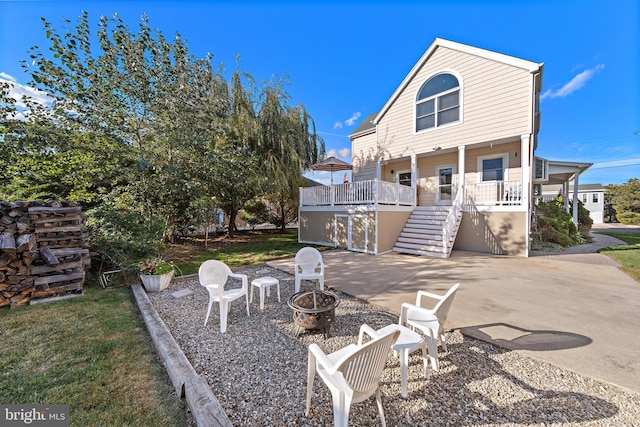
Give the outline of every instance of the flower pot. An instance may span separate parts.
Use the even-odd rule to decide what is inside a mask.
[[[147,292],[157,292],[166,289],[169,285],[174,274],[173,270],[168,273],[161,275],[140,275],[140,278]]]

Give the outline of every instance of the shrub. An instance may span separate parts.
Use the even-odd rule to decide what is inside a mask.
[[[630,211],[624,211],[617,214],[617,218],[620,223],[627,225],[640,225],[640,213],[638,213]]]
[[[98,261],[97,270],[112,269],[126,270],[130,267],[132,260],[141,259],[152,256],[160,251],[162,235],[164,228],[164,223],[155,219],[147,219],[138,213],[133,211],[115,207],[106,203],[87,212],[87,227],[92,251],[96,252],[99,257],[91,257]]]
[[[564,210],[562,200],[563,199],[559,198],[549,202],[540,202],[537,207],[538,221],[537,225],[541,240],[544,242],[558,244],[564,247],[575,245],[585,240],[585,237],[578,233],[578,229],[573,222],[572,215]],[[584,229],[587,233],[591,226],[591,220],[586,209],[582,208],[583,212],[583,220],[585,213],[588,221],[585,219]],[[579,207],[579,217],[581,211]]]

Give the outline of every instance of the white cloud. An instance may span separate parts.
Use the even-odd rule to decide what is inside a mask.
[[[342,122],[335,122],[333,128],[334,129],[342,128],[343,126],[342,127]]]
[[[348,126],[353,126],[358,119],[360,118],[361,114],[360,112],[354,112],[351,117],[343,122]]]
[[[351,149],[349,148],[343,148],[339,150],[338,151],[338,157],[342,159],[350,158],[351,156]]]
[[[346,147],[345,148],[335,149],[333,148],[329,150],[325,153],[325,158],[331,157],[335,157],[339,159],[347,161],[350,159],[351,155],[351,149]]]
[[[6,82],[10,84],[11,88],[9,92],[9,97],[13,98],[16,102],[16,106],[20,108],[27,108],[23,100],[23,96],[30,97],[35,102],[41,105],[51,105],[54,99],[45,92],[19,83],[14,77],[3,72],[0,72],[0,82]]]
[[[583,71],[577,75],[567,83],[557,90],[549,89],[542,94],[540,98],[542,100],[548,98],[565,97],[585,86],[588,81],[599,71],[605,68],[605,64],[598,64],[598,65],[590,69]]]

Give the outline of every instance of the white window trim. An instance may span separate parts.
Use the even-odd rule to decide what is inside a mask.
[[[502,157],[503,161],[503,181],[509,181],[508,173],[509,165],[509,153],[496,153],[496,154],[481,156],[477,157],[477,183],[488,182],[496,182],[494,181],[482,181],[482,172],[483,174],[482,164],[484,160],[492,159]]]
[[[404,173],[408,173],[410,174],[412,173],[411,169],[408,169],[404,170],[399,170],[395,172],[395,181],[398,185],[399,183],[399,176]],[[417,181],[417,175],[416,177],[416,183]]]
[[[443,165],[439,165],[435,167],[436,191],[436,204],[441,204],[440,195],[439,171],[442,169],[451,168],[452,170],[452,181],[451,188],[452,186],[451,202],[455,200],[457,189],[457,175],[456,164],[447,164]]]
[[[534,156],[533,169],[534,167],[533,174],[533,181],[536,182],[544,182],[548,181],[548,160],[540,157]],[[542,177],[538,178],[536,177],[537,167],[537,162],[539,159],[542,163]]]
[[[464,83],[462,77],[457,71],[450,69],[443,69],[427,76],[418,87],[413,96],[413,135],[421,134],[463,124],[464,120]],[[457,89],[459,91],[459,119],[454,122],[450,122],[437,127],[437,121],[435,126],[430,128],[418,130],[416,129],[417,119],[417,96],[425,82],[426,82],[435,76],[440,74],[451,74],[457,78],[459,85]],[[452,89],[447,91],[439,93],[436,97],[440,96],[447,93],[455,91],[456,89]]]

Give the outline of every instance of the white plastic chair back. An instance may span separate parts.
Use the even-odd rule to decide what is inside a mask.
[[[309,362],[307,378],[307,394],[306,415],[311,416],[311,399],[313,392],[313,381],[316,370],[331,392],[332,396],[334,417],[334,426],[339,427],[347,427],[351,404],[361,402],[375,394],[382,424],[386,426],[379,387],[379,382],[392,346],[398,339],[400,331],[396,330],[361,345],[350,345],[327,356],[315,342],[309,346]]]
[[[375,340],[370,341],[359,347],[357,351],[342,360],[338,364],[337,371],[342,372],[346,384],[354,393],[354,397],[361,396],[355,402],[365,399],[373,394],[377,388],[392,346],[397,340],[401,331],[395,331],[391,333]]]
[[[438,323],[440,323],[440,329],[442,330],[449,314],[449,310],[450,310],[457,291],[460,286],[460,283],[456,283],[443,295],[435,306],[430,310],[438,319]],[[419,308],[421,305],[420,297],[424,294],[428,294],[419,290],[416,299],[416,304]],[[433,299],[433,294],[429,293],[428,295]]]
[[[436,350],[438,340],[442,344],[443,350],[447,351],[445,332],[445,324],[456,293],[460,285],[456,283],[449,289],[445,295],[439,295],[424,291],[418,291],[416,297],[416,304],[403,303],[401,307],[401,312],[399,322],[402,325],[408,326],[414,329],[420,329],[427,337],[427,345],[430,346],[429,352],[432,358],[432,363],[437,371],[438,366]],[[422,307],[422,297],[438,300],[433,308]],[[435,339],[435,343],[431,341]]]
[[[297,252],[294,260],[295,266],[295,292],[299,292],[300,288],[300,284],[302,280],[317,280],[319,283],[320,290],[324,290],[324,265],[321,254],[317,249],[310,247],[304,247]]]
[[[204,327],[207,324],[213,303],[218,301],[220,310],[220,328],[222,333],[226,333],[227,321],[227,317],[229,310],[230,303],[235,300],[244,296],[246,300],[247,315],[249,315],[248,280],[247,276],[242,274],[234,274],[226,264],[217,260],[207,260],[199,267],[199,278],[200,284],[206,288],[209,294],[209,300],[207,312],[204,323]],[[225,285],[229,277],[241,279],[242,283],[242,287],[225,290]]]
[[[207,260],[199,267],[199,278],[200,284],[204,286],[213,285],[218,285],[223,288],[231,271],[227,265],[217,260]]]
[[[305,247],[298,251],[295,257],[295,264],[300,267],[301,273],[304,274],[317,273],[319,268],[321,267],[323,263],[321,254],[317,249],[310,247]]]
[[[443,328],[447,318],[455,296],[460,284],[456,283],[449,289],[445,295],[441,297],[440,301],[433,307],[432,311],[435,315],[442,328]],[[420,295],[421,297],[421,291],[419,291],[416,298],[416,305],[421,306]]]

